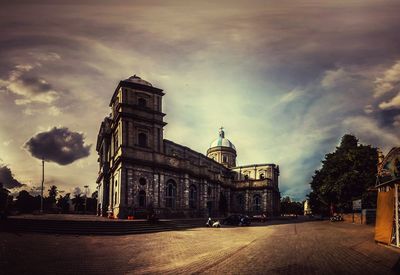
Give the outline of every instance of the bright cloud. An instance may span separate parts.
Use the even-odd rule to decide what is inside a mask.
[[[375,92],[374,96],[377,97],[381,96],[393,90],[400,82],[400,61],[397,61],[392,67],[388,69],[384,72],[382,77],[380,77],[376,78],[375,83],[376,87],[374,92]]]
[[[400,108],[400,94],[399,92],[396,96],[389,100],[390,101],[380,103],[379,106],[380,108],[385,110],[386,109]]]

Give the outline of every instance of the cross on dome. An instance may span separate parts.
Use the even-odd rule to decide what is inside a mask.
[[[219,129],[219,135],[217,139],[216,139],[211,143],[209,148],[220,147],[228,147],[233,149],[236,150],[235,146],[232,143],[229,139],[225,138],[224,126],[223,128],[222,125]]]
[[[219,129],[219,136],[222,138],[224,138],[224,129],[222,125]]]

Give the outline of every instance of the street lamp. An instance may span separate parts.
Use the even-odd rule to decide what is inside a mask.
[[[41,190],[41,200],[40,209],[40,213],[43,214],[43,199],[44,183],[44,159],[42,159],[42,175]]]

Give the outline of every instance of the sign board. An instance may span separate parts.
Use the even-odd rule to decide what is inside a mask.
[[[359,200],[353,200],[353,210],[361,210],[362,208],[361,203],[361,199],[357,199]]]

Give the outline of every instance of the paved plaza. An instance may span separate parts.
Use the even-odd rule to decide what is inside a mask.
[[[195,273],[218,274],[392,274],[391,268],[397,261],[400,256],[400,251],[377,244],[373,241],[373,227],[346,223],[331,223],[327,221],[315,221],[309,222],[298,220],[296,221],[270,222],[262,226],[211,228],[200,228],[177,231],[121,236],[86,236],[21,233],[16,234],[0,232],[0,274],[191,274]]]

